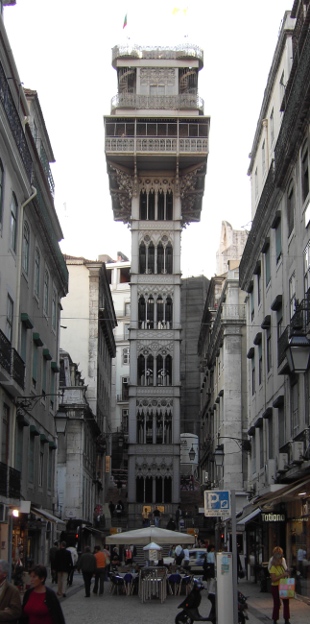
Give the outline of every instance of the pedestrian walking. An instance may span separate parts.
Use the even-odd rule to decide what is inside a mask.
[[[99,589],[99,595],[103,595],[104,591],[104,583],[106,571],[105,572],[106,564],[106,558],[105,554],[101,549],[100,545],[96,545],[94,549],[94,554],[96,561],[95,581],[93,591],[94,595],[98,593],[98,587]]]
[[[170,517],[166,527],[167,530],[175,531],[176,529],[176,524],[174,520],[172,515],[170,515]]]
[[[58,585],[57,595],[60,597],[66,597],[66,588],[68,576],[69,572],[71,571],[72,563],[71,553],[66,549],[66,543],[67,542],[63,541],[60,543],[60,547],[57,551],[55,557],[55,569],[57,573],[57,587]]]
[[[58,541],[55,541],[49,552],[49,557],[51,569],[51,576],[52,584],[57,582],[57,573],[55,567],[55,563],[56,553],[58,550],[59,546]]]
[[[22,611],[20,595],[18,588],[11,583],[9,583],[7,579],[10,567],[8,561],[0,559],[0,618],[1,624],[16,624],[21,616]]]
[[[78,561],[77,568],[79,572],[81,571],[83,576],[85,591],[85,597],[90,597],[90,592],[91,582],[92,578],[96,571],[96,557],[92,554],[89,546],[86,546],[83,553]]]
[[[160,526],[160,518],[161,514],[159,509],[156,507],[153,513],[154,521],[155,526],[158,527]]]
[[[19,620],[20,624],[49,624],[65,624],[65,619],[58,599],[54,591],[50,588],[45,586],[45,582],[47,577],[47,570],[45,566],[41,565],[35,565],[30,571],[30,578],[31,588],[26,591],[23,599],[22,616]]]
[[[280,579],[284,578],[289,577],[289,573],[287,569],[285,569],[283,559],[283,553],[282,548],[276,546],[277,550],[274,553],[272,559],[270,570],[271,584],[271,591],[273,599],[273,610],[272,614],[273,624],[277,624],[277,620],[279,619],[279,613],[281,602],[280,604],[279,587]],[[290,612],[289,599],[282,599],[283,605],[283,615],[285,624],[290,624],[289,620],[290,618]]]
[[[78,554],[77,550],[74,546],[70,546],[66,549],[70,552],[72,563],[72,565],[70,570],[68,574],[67,583],[68,586],[72,586],[74,573],[78,560]]]
[[[111,501],[113,500],[110,500],[109,505],[109,509],[111,518],[112,518],[115,510],[115,504]]]

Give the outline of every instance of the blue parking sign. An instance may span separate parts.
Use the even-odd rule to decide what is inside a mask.
[[[220,490],[210,490],[204,492],[204,516],[217,517],[228,515],[230,515],[231,510],[230,501],[230,491]]]

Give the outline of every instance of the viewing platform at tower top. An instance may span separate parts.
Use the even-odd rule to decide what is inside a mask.
[[[115,69],[117,67],[118,61],[127,59],[134,60],[157,60],[162,61],[166,60],[175,61],[184,61],[184,59],[191,59],[198,62],[199,70],[203,67],[204,60],[203,50],[198,46],[189,42],[183,42],[175,46],[141,46],[129,42],[127,43],[114,46],[112,50],[112,65]]]

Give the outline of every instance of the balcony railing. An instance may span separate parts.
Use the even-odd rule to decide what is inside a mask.
[[[24,389],[25,379],[25,364],[24,362],[18,353],[11,345],[10,341],[6,337],[0,329],[0,365],[13,380],[18,384],[20,388]]]
[[[43,143],[41,139],[37,139],[36,141],[36,145],[40,159],[46,178],[48,182],[51,194],[54,196],[55,190],[55,185],[50,166],[49,162]]]
[[[189,109],[204,111],[204,101],[196,94],[185,93],[180,95],[158,96],[152,96],[127,93],[120,93],[113,97],[111,101],[111,111],[115,110],[117,108],[139,109],[172,110],[178,110]]]
[[[32,159],[26,140],[23,127],[10,90],[8,81],[1,63],[0,64],[0,100],[5,111],[9,125],[17,147],[25,168],[29,181],[32,182]]]
[[[150,59],[169,60],[178,60],[186,58],[193,58],[198,60],[201,68],[203,64],[203,50],[197,46],[189,43],[188,44],[184,43],[173,47],[160,47],[162,46],[155,47],[139,46],[135,44],[128,44],[126,45],[117,45],[112,50],[112,65],[115,66],[115,62],[119,58]]]
[[[2,462],[0,462],[0,495],[9,498],[20,499],[21,493],[21,472],[13,468]]]
[[[105,149],[107,153],[116,152],[121,153],[154,152],[174,153],[190,153],[195,154],[199,153],[204,154],[208,153],[208,147],[209,143],[207,138],[168,138],[136,137],[124,137],[114,138],[106,137],[105,144]]]

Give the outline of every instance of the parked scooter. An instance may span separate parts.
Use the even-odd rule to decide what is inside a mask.
[[[199,612],[199,608],[201,601],[201,590],[205,588],[200,579],[194,579],[193,587],[190,593],[177,608],[182,608],[182,612],[178,613],[175,619],[175,624],[192,624],[196,621],[208,621],[215,624],[216,620],[216,598],[214,593],[209,593],[208,598],[211,603],[211,609],[207,617],[203,617]],[[247,600],[246,596],[239,591],[238,592],[238,624],[245,624],[248,618],[247,608],[248,610]]]
[[[175,619],[175,624],[193,624],[194,621],[208,621],[215,624],[216,618],[215,595],[210,593],[208,594],[208,598],[211,603],[211,609],[208,617],[201,616],[198,608],[201,602],[201,590],[205,588],[202,582],[198,579],[194,579],[192,590],[178,607],[178,608],[182,608],[182,612],[178,613]]]

